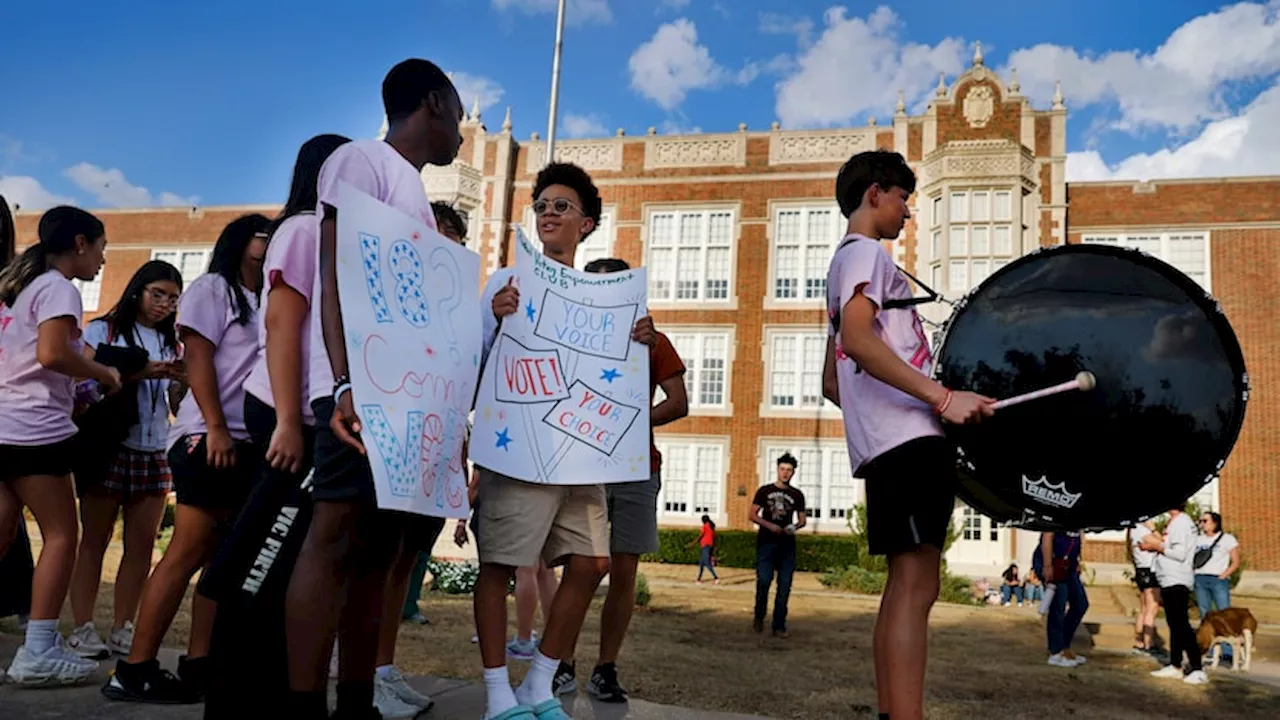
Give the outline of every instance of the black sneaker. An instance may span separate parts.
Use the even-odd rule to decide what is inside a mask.
[[[154,704],[196,704],[202,701],[201,694],[170,672],[161,668],[155,659],[134,665],[120,660],[101,693],[110,700]]]
[[[753,621],[753,628],[754,632],[758,633],[762,633],[764,629],[764,621],[761,619],[757,619]]]
[[[595,668],[586,688],[589,694],[602,702],[611,703],[624,703],[628,701],[627,691],[618,683],[616,664],[610,663]]]
[[[558,696],[565,694],[576,692],[577,688],[576,681],[576,663],[569,663],[561,661],[553,678],[552,689],[553,695]]]
[[[207,692],[210,675],[210,660],[209,656],[191,659],[184,655],[180,655],[178,661],[178,676],[186,685],[202,695]]]

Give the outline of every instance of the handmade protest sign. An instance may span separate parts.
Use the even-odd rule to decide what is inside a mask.
[[[440,517],[468,517],[467,470],[461,456],[480,363],[479,256],[401,212],[343,183],[338,195],[337,271],[354,407],[362,425],[361,438],[367,450],[380,508]]]
[[[471,458],[478,465],[520,480],[561,485],[590,484],[644,480],[650,477],[650,381],[648,348],[630,339],[636,321],[646,315],[646,277],[643,269],[606,274],[585,274],[551,260],[537,252],[517,226],[515,277],[520,296],[520,310],[502,321],[482,373],[476,401]]]

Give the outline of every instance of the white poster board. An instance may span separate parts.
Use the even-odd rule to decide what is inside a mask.
[[[440,517],[468,517],[467,475],[461,455],[482,351],[479,308],[479,256],[405,214],[343,183],[338,190],[337,272],[354,406],[362,426],[361,438],[367,450],[380,508]]]
[[[470,454],[475,464],[517,479],[546,484],[575,485],[647,480],[650,476],[650,381],[649,348],[630,339],[636,321],[647,315],[647,283],[644,269],[605,274],[587,274],[551,260],[539,253],[516,227],[516,282],[520,295],[520,310],[503,320],[481,375]]]

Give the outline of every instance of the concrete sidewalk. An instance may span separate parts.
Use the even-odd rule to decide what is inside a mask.
[[[114,658],[102,663],[90,682],[76,687],[28,689],[6,683],[0,686],[0,718],[46,719],[61,718],[80,720],[201,720],[203,713],[203,705],[163,706],[110,702],[99,693],[115,663]],[[585,720],[769,720],[762,716],[729,714],[665,706],[634,699],[625,705],[599,704],[580,691],[562,698],[569,715]],[[436,701],[431,711],[419,716],[422,720],[478,720],[484,711],[485,693],[483,686],[468,681],[429,677],[413,677],[408,680],[414,688],[427,694]],[[0,664],[6,667],[22,640],[20,636],[0,634]],[[170,669],[176,669],[178,652],[167,648],[161,651],[161,664]]]

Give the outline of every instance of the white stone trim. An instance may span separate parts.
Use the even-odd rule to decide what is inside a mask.
[[[587,171],[622,171],[624,138],[609,138],[607,139],[573,140],[558,141],[556,145],[556,161],[575,164]],[[532,175],[545,164],[546,144],[541,141],[528,145],[527,165]]]
[[[773,132],[770,137],[768,162],[770,166],[796,164],[846,162],[854,153],[875,149],[878,127],[847,130]]]
[[[734,134],[673,136],[647,136],[644,141],[644,170],[668,168],[735,166],[746,166],[746,133]]]

